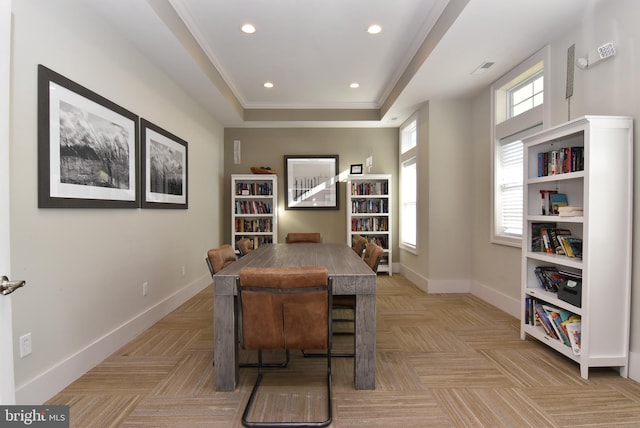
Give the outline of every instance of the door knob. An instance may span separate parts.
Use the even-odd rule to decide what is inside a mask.
[[[17,289],[24,286],[27,283],[23,280],[13,281],[9,281],[8,277],[3,275],[1,278],[0,289],[0,295],[7,295],[11,293]]]

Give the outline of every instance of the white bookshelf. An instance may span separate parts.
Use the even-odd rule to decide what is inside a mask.
[[[624,378],[628,375],[631,281],[633,154],[633,120],[627,117],[586,116],[524,138],[524,211],[522,265],[522,307],[521,338],[532,337],[579,364],[581,376],[587,380],[590,367],[616,367]],[[561,340],[552,338],[531,318],[531,298],[542,304],[553,306],[581,318],[581,346],[579,354]],[[537,251],[532,246],[532,234],[535,224],[556,222],[557,228],[568,229],[573,237],[582,238],[582,258]],[[534,272],[537,266],[548,266],[582,275],[581,299],[560,299],[558,293],[544,290]],[[547,175],[540,174],[539,155],[573,147],[583,147],[583,169]],[[541,214],[541,190],[553,190],[567,195],[568,205],[583,207],[583,216],[565,217]]]
[[[375,242],[383,248],[384,252],[378,268],[378,272],[386,272],[392,276],[392,242],[391,175],[385,174],[368,174],[364,175],[349,175],[346,188],[347,198],[347,244],[351,246],[353,235],[360,235],[364,237],[370,242]]]
[[[273,174],[233,174],[231,178],[231,243],[235,248],[235,243],[243,237],[252,240],[254,249],[265,243],[277,243],[277,176]]]

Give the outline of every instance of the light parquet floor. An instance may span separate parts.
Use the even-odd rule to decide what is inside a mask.
[[[380,275],[378,279],[377,316],[377,385],[374,391],[353,390],[353,358],[333,358],[333,427],[513,427],[640,426],[640,384],[620,377],[611,369],[591,369],[589,380],[581,379],[577,365],[533,340],[520,341],[518,320],[468,294],[427,295],[399,274],[392,277]],[[71,427],[239,427],[241,415],[255,378],[256,369],[241,368],[239,389],[229,393],[215,392],[214,385],[212,314],[212,289],[208,287],[56,395],[47,404],[69,404]],[[266,373],[261,395],[257,398],[255,417],[286,418],[293,414],[321,418],[323,413],[325,359],[303,359],[298,352],[293,351],[289,369],[272,369]],[[336,348],[349,346],[350,337],[336,336]]]

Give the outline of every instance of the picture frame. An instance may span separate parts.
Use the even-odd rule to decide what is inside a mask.
[[[350,169],[350,174],[353,175],[362,175],[363,173],[363,164],[351,164]]]
[[[138,116],[104,97],[40,64],[38,68],[38,208],[137,208],[139,204],[139,125]]]
[[[338,178],[339,172],[338,165],[339,155],[318,155],[304,156],[284,155],[285,183],[285,210],[339,210],[339,195]]]
[[[142,170],[141,174],[142,208],[179,209],[188,209],[188,143],[184,140],[167,131],[159,126],[143,118],[141,122],[141,148]]]

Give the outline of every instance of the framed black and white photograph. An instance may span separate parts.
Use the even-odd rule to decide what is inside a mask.
[[[291,210],[296,209],[306,210],[313,209],[328,209],[335,210],[339,209],[338,184],[338,155],[294,156],[284,155],[285,167],[285,180],[286,200],[285,209]]]
[[[352,164],[350,167],[350,174],[355,175],[359,175],[363,174],[363,164]]]
[[[138,165],[138,117],[124,108],[42,65],[38,65],[38,208],[137,208],[139,204]]]
[[[142,169],[142,208],[188,209],[188,146],[187,142],[145,119],[141,119],[141,147]]]

